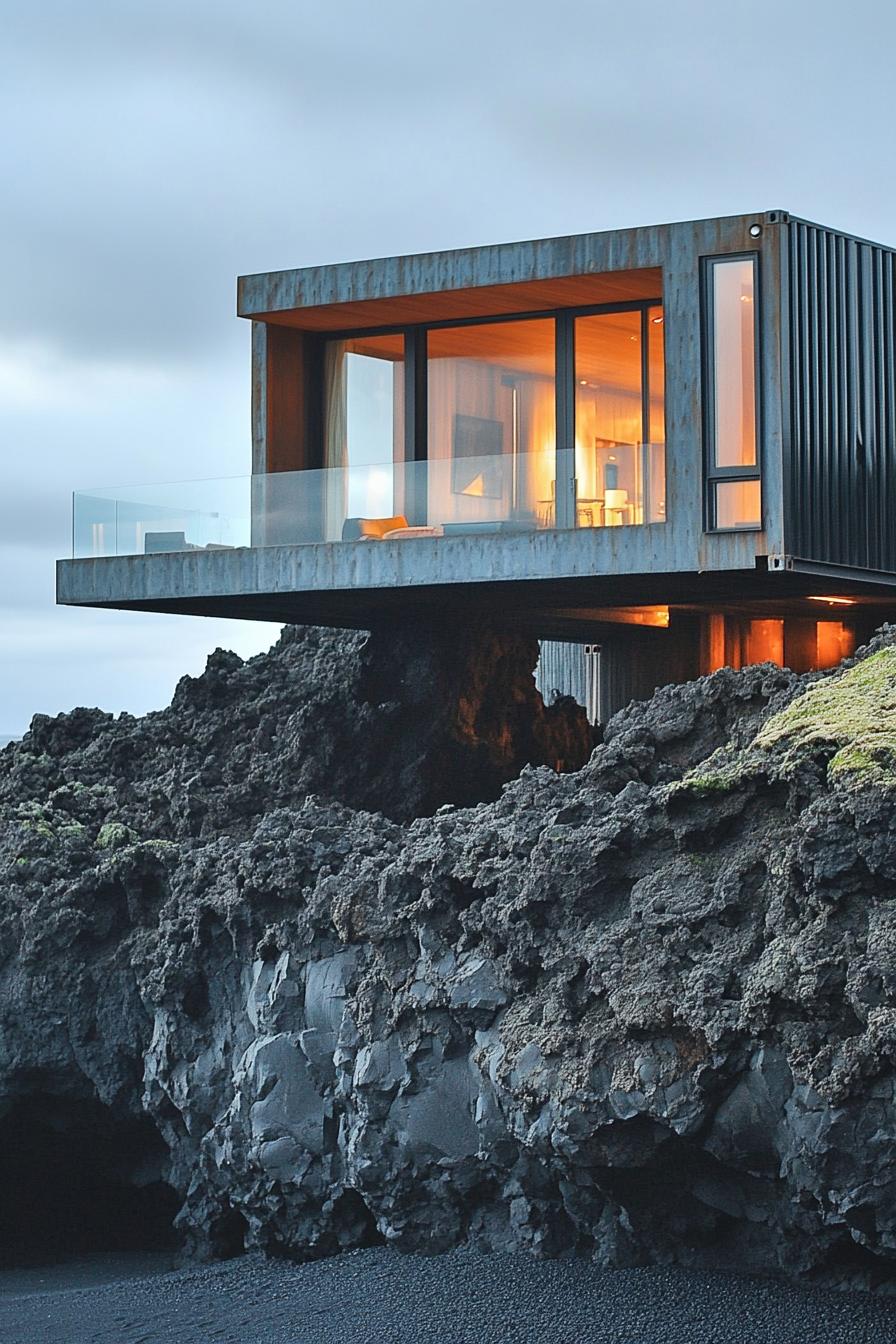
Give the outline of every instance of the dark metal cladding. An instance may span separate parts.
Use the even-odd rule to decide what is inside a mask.
[[[790,405],[786,549],[799,558],[878,571],[896,569],[896,347],[894,341],[896,286],[896,254],[888,249],[793,219],[788,224],[788,285],[784,300],[789,341]]]

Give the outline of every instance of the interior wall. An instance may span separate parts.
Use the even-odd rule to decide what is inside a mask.
[[[313,377],[310,361],[309,338],[302,331],[265,323],[253,323],[252,377],[253,473],[293,471],[319,465],[308,458],[307,446],[314,438],[309,433],[312,408],[309,390]]]
[[[514,512],[530,514],[544,526],[547,520],[542,513],[551,509],[555,467],[554,380],[540,375],[520,376],[498,364],[454,358],[430,360],[428,382],[428,522],[437,524],[509,519]],[[454,445],[455,417],[461,415],[500,423],[502,432],[502,461],[482,493],[454,491]],[[507,379],[512,376],[517,389],[516,406],[519,455],[513,463],[514,391]]]
[[[738,614],[710,613],[700,618],[700,665],[702,674],[708,674],[726,666],[738,669],[745,666],[769,661],[799,673],[833,667],[854,652],[859,639],[856,623],[850,619],[836,620],[796,617],[755,619]]]

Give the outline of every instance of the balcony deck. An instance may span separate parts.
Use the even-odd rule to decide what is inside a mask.
[[[593,627],[593,608],[648,603],[712,604],[753,600],[788,603],[811,593],[840,592],[853,587],[842,575],[831,577],[756,568],[756,534],[728,535],[724,568],[710,567],[677,541],[672,528],[652,526],[417,538],[369,543],[333,542],[84,558],[57,562],[58,601],[66,604],[364,628],[396,622],[480,618],[547,637],[574,634],[577,627]],[[867,597],[893,595],[864,581],[858,590]]]

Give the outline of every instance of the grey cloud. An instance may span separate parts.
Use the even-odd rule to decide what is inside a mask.
[[[277,636],[277,628],[270,625],[125,613],[56,610],[46,615],[27,614],[0,605],[0,736],[23,732],[34,712],[59,713],[80,705],[100,705],[108,711],[142,713],[166,705],[181,674],[198,675],[215,646],[233,648],[243,656],[250,656],[269,646]]]
[[[276,0],[255,7],[199,0],[190,3],[46,0],[40,6],[6,5],[0,111],[12,131],[3,152],[12,189],[0,222],[6,274],[0,327],[75,351],[146,359],[215,357],[233,312],[233,276],[240,272],[430,247],[777,203],[812,211],[832,194],[829,165],[850,182],[850,197],[871,207],[868,162],[881,140],[873,121],[890,102],[889,53],[894,23],[890,7],[858,0],[846,25],[831,0],[755,1],[748,18],[698,0],[629,5],[558,0],[547,10],[533,0],[434,7],[403,0],[325,6]]]
[[[53,558],[66,554],[70,548],[71,536],[71,511],[69,497],[49,485],[41,490],[33,488],[0,498],[0,558],[0,565],[7,579],[15,561],[8,557],[11,551],[17,558],[23,550],[29,552],[26,563],[31,564],[31,551],[40,551]]]
[[[232,316],[236,273],[570,229],[778,204],[805,211],[784,186],[821,200],[831,191],[824,165],[831,162],[861,195],[876,138],[867,127],[891,96],[886,35],[894,30],[890,10],[860,1],[832,40],[833,5],[756,1],[748,23],[704,3],[617,5],[560,0],[547,12],[532,0],[483,6],[460,0],[448,9],[408,3],[350,4],[335,9],[280,0],[249,8],[232,3],[72,4],[51,0],[37,7],[12,6],[4,27],[6,78],[0,88],[0,114],[13,129],[3,153],[14,190],[0,220],[0,242],[6,270],[0,329],[106,357],[194,360],[220,354]],[[862,54],[861,99],[846,99],[843,58]],[[874,22],[878,40],[869,46],[860,18]]]
[[[895,240],[890,162],[894,96],[891,66],[896,10],[879,0],[853,0],[847,11],[833,0],[754,0],[748,11],[697,0],[553,0],[457,0],[437,7],[410,0],[363,2],[184,0],[46,0],[32,5],[0,0],[0,170],[5,189],[0,221],[0,602],[0,732],[15,732],[31,710],[91,699],[116,707],[162,703],[183,664],[216,636],[209,624],[112,613],[58,612],[52,606],[53,558],[68,551],[69,491],[82,486],[232,475],[248,471],[248,327],[233,316],[237,273],[778,206],[874,237]],[[22,366],[21,387],[3,388],[4,359],[10,352]],[[222,625],[221,638],[250,642],[268,634]]]

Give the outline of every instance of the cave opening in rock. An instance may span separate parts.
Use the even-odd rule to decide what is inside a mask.
[[[248,1221],[238,1209],[227,1207],[218,1218],[212,1221],[209,1228],[210,1250],[215,1259],[230,1259],[242,1254],[245,1249],[246,1239],[249,1228]]]
[[[141,1252],[174,1249],[178,1239],[173,1224],[181,1199],[167,1182],[168,1149],[150,1118],[120,1114],[96,1100],[74,1099],[35,1093],[17,1102],[0,1120],[0,1259],[1,1263],[44,1262],[101,1251]]]
[[[878,1255],[870,1248],[856,1241],[851,1235],[845,1233],[835,1239],[816,1268],[815,1277],[824,1282],[833,1276],[846,1283],[852,1280],[853,1287],[863,1286],[873,1291],[883,1288],[892,1294],[896,1279],[896,1268],[883,1257]],[[858,1228],[861,1224],[855,1217],[856,1211],[851,1211],[852,1216],[846,1219]],[[874,1230],[873,1215],[864,1230],[870,1232]]]

